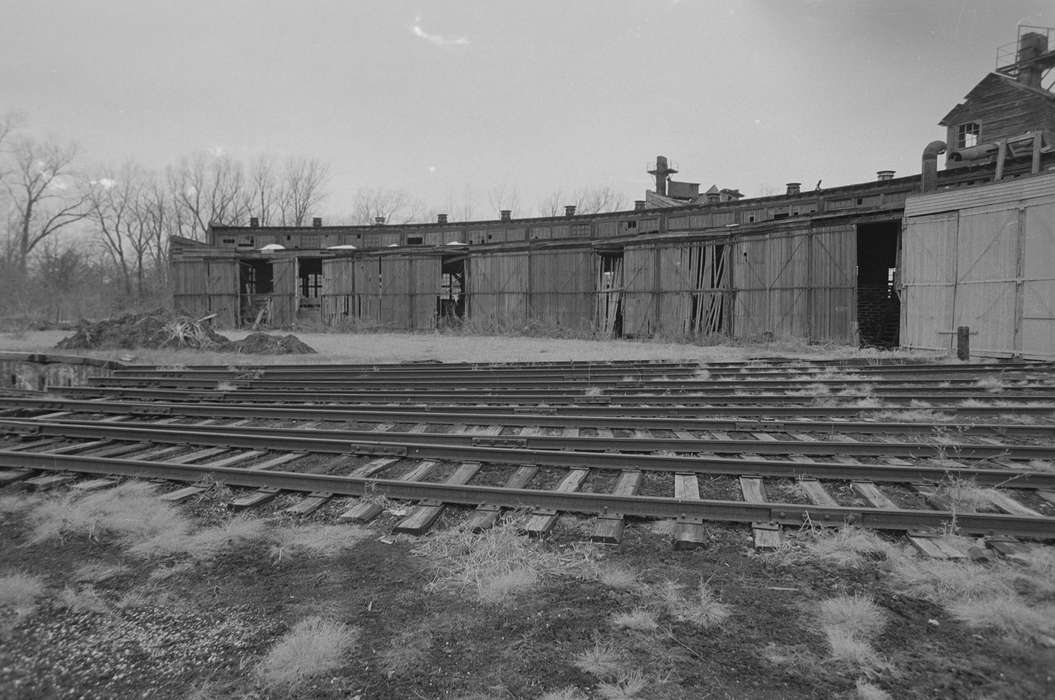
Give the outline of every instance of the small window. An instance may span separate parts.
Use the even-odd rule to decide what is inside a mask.
[[[408,236],[406,243],[408,245],[419,245],[423,244],[423,236]]]
[[[969,122],[958,126],[957,137],[957,143],[959,148],[969,148],[978,145],[980,132],[980,127],[978,123],[974,122]]]
[[[225,238],[221,240],[223,244],[235,244],[235,239],[233,238]]]
[[[864,198],[857,198],[856,203],[859,206],[863,205],[864,200],[862,199]]]

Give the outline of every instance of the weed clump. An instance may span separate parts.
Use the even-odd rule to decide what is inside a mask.
[[[340,668],[343,664],[345,655],[354,648],[360,635],[358,628],[313,615],[298,622],[275,644],[257,666],[255,673],[257,679],[267,688],[273,690],[293,691],[315,676]]]

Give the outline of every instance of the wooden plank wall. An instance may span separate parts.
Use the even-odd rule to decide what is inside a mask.
[[[323,323],[329,326],[354,326],[358,321],[354,280],[356,262],[354,258],[344,257],[323,260],[322,265],[323,274],[321,300],[321,308]]]
[[[200,259],[186,258],[172,260],[173,307],[177,312],[199,318],[209,314],[209,299],[206,289],[206,280],[208,268],[207,261]]]
[[[296,320],[298,291],[297,266],[297,261],[295,257],[272,258],[273,278],[273,290],[271,296],[271,327],[286,327],[292,324]]]
[[[1000,357],[1019,356],[1029,359],[1055,360],[1055,174],[1043,174],[964,190],[927,194],[910,198],[906,206],[900,286],[902,296],[901,343],[904,347],[954,350],[956,327],[969,326],[971,354]]]
[[[471,321],[483,327],[496,329],[522,327],[526,324],[528,317],[528,305],[530,278],[529,272],[530,258],[527,250],[480,253],[471,255],[467,261],[468,295],[467,312]]]
[[[936,350],[949,350],[952,346],[952,324],[956,267],[956,232],[959,215],[955,212],[907,218],[902,238],[902,255],[900,263],[900,295],[901,299],[900,344],[905,347]]]
[[[543,327],[586,331],[592,330],[595,293],[597,256],[590,248],[580,249],[534,250],[530,252],[531,295],[529,302],[529,318]]]
[[[239,271],[238,260],[231,258],[215,258],[207,261],[207,272],[205,289],[208,296],[208,313],[216,313],[215,325],[223,327],[233,327],[237,326],[239,298],[238,292],[239,280]]]
[[[654,335],[658,328],[658,320],[655,313],[656,271],[656,260],[658,248],[657,244],[647,244],[624,248],[623,265],[624,293],[623,298],[623,335],[634,337],[648,337]]]
[[[732,246],[732,286],[735,290],[732,331],[735,336],[747,338],[768,337],[799,337],[813,341],[856,343],[856,227],[852,223],[793,230],[737,239]]]

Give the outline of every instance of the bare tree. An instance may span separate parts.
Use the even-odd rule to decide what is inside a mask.
[[[42,242],[36,265],[36,277],[47,293],[39,295],[48,309],[47,316],[57,322],[62,320],[64,304],[72,297],[84,278],[85,268],[85,260],[80,248],[75,242],[65,241],[58,237],[53,237]]]
[[[155,175],[132,163],[127,163],[118,170],[104,170],[102,176],[87,183],[85,187],[90,207],[90,219],[92,226],[108,256],[121,273],[125,295],[132,296],[132,278],[136,278],[135,295],[137,299],[143,298],[148,264],[151,258],[157,260],[163,256],[160,250],[164,245],[167,202]]]
[[[569,193],[559,188],[539,201],[538,211],[541,216],[557,216],[563,213],[565,206],[574,205],[578,214],[591,214],[618,211],[626,206],[626,201],[622,194],[607,186],[597,188],[582,187]]]
[[[424,204],[403,190],[391,190],[367,188],[361,188],[356,192],[353,203],[354,211],[351,217],[352,223],[361,224],[373,224],[377,218],[383,218],[387,223],[402,224],[421,219],[424,215],[426,208]]]
[[[273,157],[267,154],[262,154],[253,159],[249,167],[248,188],[250,215],[258,218],[261,225],[266,226],[271,225],[278,215],[280,204],[279,200],[280,196],[277,169]]]
[[[227,155],[216,155],[208,153],[199,153],[187,158],[182,159],[178,166],[169,169],[168,177],[171,194],[180,214],[178,221],[180,225],[180,234],[189,238],[203,240],[211,224],[241,225],[247,223],[251,206],[251,201],[242,164]]]
[[[87,216],[86,197],[74,187],[73,168],[78,153],[75,145],[62,146],[48,142],[39,142],[29,137],[14,139],[8,152],[8,173],[2,182],[12,207],[13,251],[16,270],[23,279],[26,275],[29,255],[44,240]]]
[[[517,215],[519,207],[519,192],[516,187],[502,183],[491,188],[488,194],[488,199],[493,211],[497,215],[500,210],[510,210],[513,216]]]
[[[317,159],[298,157],[290,157],[285,162],[282,174],[278,205],[282,225],[301,226],[306,224],[311,214],[327,196],[326,187],[329,177],[329,167]]]

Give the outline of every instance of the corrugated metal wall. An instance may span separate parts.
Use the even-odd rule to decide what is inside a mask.
[[[983,355],[1055,359],[1055,175],[1043,175],[984,186],[912,197],[907,202],[903,240],[901,345],[914,348],[953,349],[956,327],[971,327],[971,351]]]

